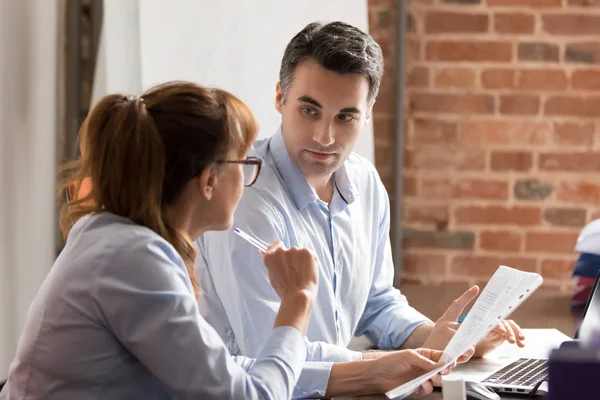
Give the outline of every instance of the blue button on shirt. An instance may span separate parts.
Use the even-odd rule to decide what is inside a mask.
[[[255,353],[256,359],[232,357],[216,332],[201,316],[188,274],[181,258],[170,244],[151,230],[109,213],[101,213],[84,217],[77,222],[70,233],[66,246],[43,283],[29,311],[16,356],[10,367],[8,383],[0,394],[1,400],[74,399],[146,399],[289,399],[306,357],[304,338],[292,327],[264,328],[264,345]]]
[[[295,246],[310,248],[318,256],[320,271],[319,292],[307,331],[307,360],[294,393],[295,398],[325,395],[332,362],[359,360],[362,354],[346,349],[353,336],[367,335],[381,349],[398,349],[418,325],[430,321],[410,306],[405,298],[393,285],[394,269],[389,238],[390,215],[387,193],[371,163],[353,153],[334,174],[335,189],[330,205],[321,201],[289,156],[281,132],[279,130],[273,137],[256,143],[252,154],[263,159],[263,167],[256,183],[245,191],[235,214],[235,226],[269,243],[280,240],[288,247]],[[234,354],[255,356],[264,343],[279,306],[279,298],[269,283],[262,257],[253,246],[230,231],[206,233],[198,241],[198,271],[205,298],[203,302],[207,319],[216,329]]]

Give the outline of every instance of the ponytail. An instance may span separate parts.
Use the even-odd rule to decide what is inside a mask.
[[[166,209],[177,201],[187,184],[213,163],[223,158],[233,149],[244,155],[257,136],[258,126],[253,115],[246,105],[230,93],[217,89],[205,88],[188,82],[171,82],[152,88],[140,98],[120,95],[108,95],[97,104],[82,125],[79,136],[81,156],[78,160],[65,164],[61,169],[63,176],[59,186],[60,193],[69,193],[73,200],[63,203],[60,214],[60,225],[65,238],[76,221],[86,214],[107,211],[129,219],[152,230],[171,243],[184,261],[196,295],[200,294],[194,266],[196,255],[194,247],[186,233],[176,230]],[[89,190],[82,191],[84,181]]]
[[[195,272],[195,251],[191,241],[185,233],[177,231],[168,219],[162,199],[165,174],[165,151],[160,135],[144,102],[141,98],[126,97],[121,95],[110,95],[103,98],[95,107],[82,126],[80,136],[82,155],[80,159],[61,168],[67,172],[58,188],[62,194],[65,189],[72,193],[79,193],[83,181],[88,178],[91,182],[91,189],[88,194],[63,205],[60,214],[60,226],[65,238],[76,221],[84,215],[94,212],[108,211],[127,218],[140,225],[148,227],[173,245],[184,261],[196,295],[199,296],[199,286]]]

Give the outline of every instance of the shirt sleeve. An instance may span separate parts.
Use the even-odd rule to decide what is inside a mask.
[[[377,179],[377,189],[381,214],[378,233],[376,257],[374,263],[374,274],[365,309],[356,329],[356,336],[366,335],[375,343],[379,349],[398,349],[420,324],[432,322],[422,314],[410,306],[405,296],[393,286],[394,271],[389,234],[390,224],[389,199],[381,181]]]
[[[93,294],[98,311],[107,327],[130,352],[179,399],[201,399],[208,398],[231,399],[289,399],[299,376],[307,353],[302,335],[293,327],[280,327],[269,331],[264,345],[256,354],[255,360],[231,357],[217,333],[201,316],[185,267],[170,245],[157,239],[150,239],[122,247],[126,250],[115,253],[113,260],[102,267],[97,276]]]
[[[212,313],[210,309],[206,314],[209,321],[217,326],[230,326],[240,353],[250,357],[256,356],[263,345],[273,324],[280,305],[280,299],[270,284],[263,260],[257,249],[231,231],[227,232],[209,232],[197,241],[198,252],[197,263],[206,302],[222,312]],[[354,361],[362,359],[362,354],[337,345],[305,339],[307,353],[306,362],[294,393],[294,398],[324,396],[328,383],[332,362]],[[246,191],[235,212],[235,226],[255,237],[269,243],[280,240],[289,248],[290,242],[281,213],[275,210],[257,191],[251,189]]]

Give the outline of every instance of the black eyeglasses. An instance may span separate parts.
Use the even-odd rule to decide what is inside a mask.
[[[262,163],[262,159],[255,157],[249,157],[244,160],[216,160],[217,164],[224,164],[228,163],[235,164],[242,164],[244,179],[244,186],[249,187],[253,185],[256,181],[259,175],[261,169]]]

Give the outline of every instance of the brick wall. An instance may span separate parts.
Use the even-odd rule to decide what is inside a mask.
[[[587,222],[600,216],[600,0],[408,0],[408,36],[403,43],[407,50],[406,136],[404,179],[403,219],[405,252],[403,278],[428,282],[464,280],[474,282],[485,280],[500,263],[542,273],[548,286],[566,289],[575,255],[573,249],[579,231]],[[386,60],[386,74],[374,112],[376,164],[387,188],[392,190],[395,124],[396,20],[394,0],[369,0],[370,32],[382,46]]]

